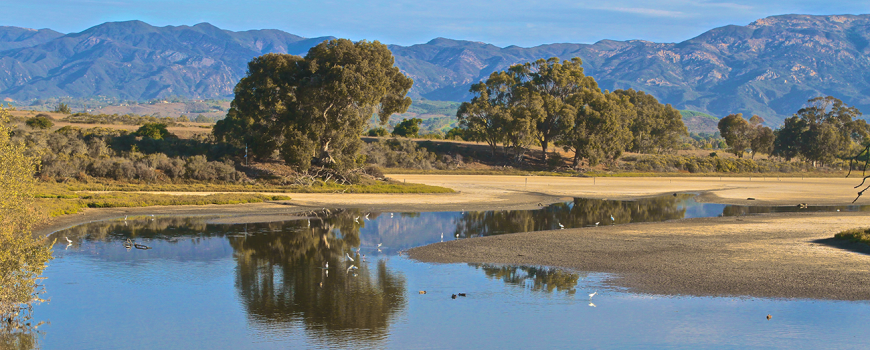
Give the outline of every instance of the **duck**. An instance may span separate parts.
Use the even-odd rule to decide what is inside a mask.
[[[124,243],[124,247],[128,249],[131,249],[133,246],[133,242],[128,238]]]
[[[150,247],[142,244],[134,243],[134,247],[138,249],[144,250],[153,249]]]

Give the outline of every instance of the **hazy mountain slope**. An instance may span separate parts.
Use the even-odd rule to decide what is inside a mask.
[[[397,65],[416,81],[410,95],[434,100],[467,101],[469,85],[513,64],[555,56],[565,59],[581,56],[587,74],[595,77],[603,89],[633,88],[646,91],[677,108],[701,111],[719,117],[732,113],[759,114],[774,126],[801,107],[808,98],[820,95],[834,95],[870,114],[870,15],[850,16],[821,16],[785,15],[762,19],[745,26],[729,26],[713,29],[699,36],[680,43],[656,43],[639,40],[619,41],[604,40],[593,44],[554,44],[525,48],[514,46],[501,48],[485,43],[437,38],[427,43],[405,47],[391,45]],[[18,47],[0,52],[0,98],[9,97],[18,100],[56,96],[85,97],[99,95],[133,99],[147,99],[176,95],[195,98],[230,96],[235,83],[245,74],[246,64],[251,58],[269,52],[304,54],[310,47],[328,38],[304,38],[278,30],[226,31],[205,23],[193,26],[155,27],[138,21],[101,24],[82,32],[53,37],[60,33],[7,27],[0,28],[0,46]]]
[[[52,40],[63,35],[64,34],[48,29],[43,29],[37,30],[33,29],[5,26],[0,26],[0,51],[2,51],[24,47],[28,47],[38,45]]]
[[[145,99],[175,95],[199,98],[231,95],[234,86],[245,72],[247,62],[252,58],[268,52],[306,52],[312,44],[320,42],[326,38],[308,39],[275,30],[264,30],[240,32],[225,31],[206,23],[193,26],[155,27],[139,21],[105,23],[79,33],[69,34],[39,45],[7,51],[0,55],[0,72],[6,72],[0,78],[0,91],[5,95],[20,99],[54,96],[66,96],[81,97],[99,95],[135,99]]]

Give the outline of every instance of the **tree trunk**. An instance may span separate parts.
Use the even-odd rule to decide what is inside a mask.
[[[328,140],[323,143],[320,152],[317,158],[316,158],[318,165],[323,166],[329,165],[335,162],[333,158],[330,154],[329,147],[331,140]]]
[[[548,145],[548,140],[544,139],[540,139],[543,153],[543,159],[544,163],[546,163],[548,159],[547,151]]]

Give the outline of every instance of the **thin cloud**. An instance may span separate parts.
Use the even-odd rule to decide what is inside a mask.
[[[674,18],[685,17],[688,15],[679,11],[671,11],[667,10],[655,9],[632,7],[598,7],[594,8],[589,8],[596,10],[618,12],[636,14],[642,15],[650,17],[667,17]]]

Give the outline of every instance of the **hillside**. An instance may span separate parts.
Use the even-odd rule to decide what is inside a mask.
[[[554,44],[525,48],[514,46],[500,48],[490,44],[439,38],[426,43],[407,47],[391,45],[398,66],[416,81],[410,96],[432,100],[461,101],[468,99],[468,85],[512,64],[555,56],[563,58],[582,57],[587,74],[595,77],[603,89],[633,88],[645,91],[679,109],[695,110],[719,117],[732,113],[759,114],[773,127],[801,107],[808,98],[823,95],[833,95],[865,111],[870,108],[870,15],[828,16],[785,15],[761,19],[745,26],[724,26],[679,43],[655,43],[641,40],[623,41],[602,40],[594,44]],[[0,47],[10,47],[0,53],[0,97],[20,101],[57,96],[85,97],[98,95],[137,100],[179,96],[197,99],[227,97],[245,72],[246,64],[253,57],[269,52],[300,54],[326,38],[304,38],[277,30],[229,31],[204,23],[193,26],[154,27],[139,21],[104,23],[82,32],[52,37],[56,32],[33,33],[5,27],[0,32]]]

